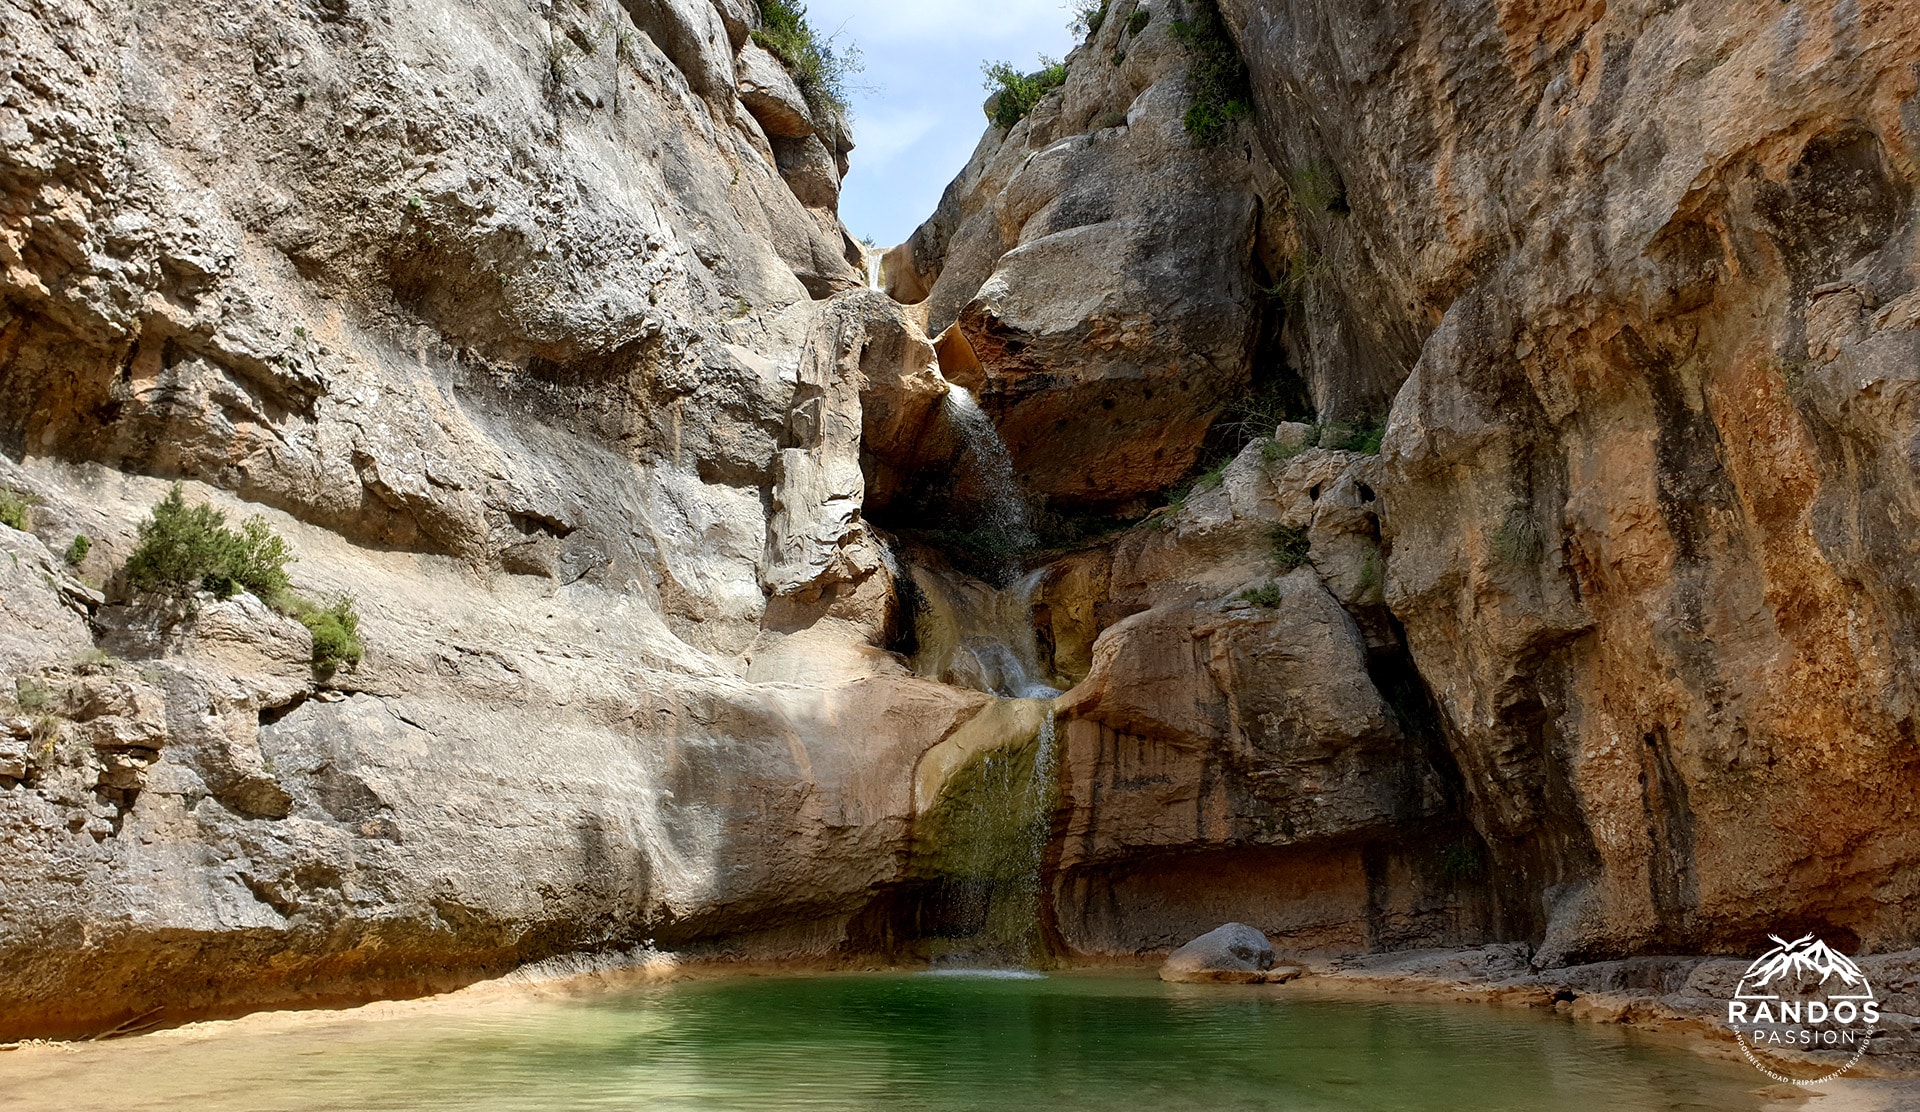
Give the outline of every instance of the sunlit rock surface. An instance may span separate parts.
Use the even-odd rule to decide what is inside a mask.
[[[1029,118],[989,133],[925,227],[885,257],[885,292],[867,291],[836,207],[853,139],[749,41],[755,13],[743,0],[631,2],[616,13],[498,3],[11,3],[0,46],[0,485],[27,498],[25,529],[0,534],[0,1035],[93,1034],[235,1010],[433,991],[556,954],[669,946],[696,957],[926,957],[955,815],[992,770],[1040,769],[1033,929],[1049,956],[1158,954],[1230,920],[1315,956],[1492,942],[1535,991],[1561,963],[1748,951],[1768,931],[1814,931],[1848,952],[1913,946],[1916,842],[1914,370],[1920,366],[1918,12],[1900,3],[1364,5],[1220,0],[1250,74],[1253,111],[1210,148],[1187,135],[1192,54],[1159,3],[1119,3]],[[294,546],[297,590],[355,596],[368,655],[358,669],[315,674],[306,628],[245,597],[156,611],[115,585],[140,520],[173,480],[236,518],[259,513]]]

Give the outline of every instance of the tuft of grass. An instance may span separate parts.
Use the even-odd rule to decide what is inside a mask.
[[[1009,130],[1026,117],[1046,94],[1065,83],[1067,72],[1065,64],[1045,56],[1040,56],[1041,69],[1031,73],[1022,73],[1006,61],[990,63],[984,66],[985,88],[996,96],[990,101],[989,119],[1000,129]]]
[[[1268,297],[1281,302],[1291,309],[1299,309],[1322,282],[1333,274],[1331,262],[1324,256],[1303,247],[1288,257],[1279,281],[1269,287],[1261,287],[1259,292]]]
[[[1351,213],[1344,181],[1336,169],[1327,163],[1316,161],[1295,168],[1289,179],[1290,190],[1296,204],[1309,209],[1344,215]]]
[[[1194,492],[1203,492],[1221,487],[1224,483],[1224,474],[1235,458],[1230,455],[1224,457],[1209,467],[1195,482],[1193,488]]]
[[[273,533],[262,518],[248,519],[237,532],[227,527],[224,513],[211,505],[186,506],[181,485],[176,483],[138,529],[138,543],[123,569],[127,583],[133,590],[187,599],[203,588],[226,600],[244,589],[269,602],[286,593],[290,582],[285,567],[293,558],[284,540]]]
[[[809,23],[806,5],[795,0],[758,0],[763,25],[752,33],[753,40],[778,58],[791,74],[820,124],[836,113],[845,113],[849,104],[849,79],[864,68],[857,45],[836,43],[838,36],[822,37]]]
[[[1252,91],[1247,68],[1217,8],[1217,0],[1193,0],[1190,17],[1173,22],[1170,32],[1186,47],[1191,59],[1187,82],[1192,103],[1182,122],[1197,147],[1216,146],[1225,139],[1234,122],[1252,112]]]
[[[1384,572],[1382,559],[1378,551],[1369,553],[1362,567],[1357,586],[1361,597],[1364,601],[1377,604],[1384,600]]]
[[[1272,548],[1271,554],[1276,568],[1282,575],[1309,563],[1311,543],[1309,530],[1303,526],[1291,526],[1275,523],[1269,531],[1269,538]]]
[[[1088,40],[1098,33],[1109,13],[1110,0],[1077,0],[1074,6],[1074,15],[1069,25],[1070,29],[1083,38]]]
[[[0,488],[0,524],[23,532],[29,529],[29,508],[31,501],[29,496],[4,488]]]
[[[351,595],[340,595],[325,604],[290,595],[281,601],[285,610],[309,630],[313,641],[313,667],[324,676],[331,675],[343,666],[357,666],[364,657],[364,647],[358,635],[358,616]]]
[[[57,695],[51,686],[27,677],[18,677],[15,682],[15,704],[23,714],[31,716],[51,714],[58,700]]]
[[[1525,501],[1516,499],[1508,506],[1501,524],[1493,531],[1492,544],[1493,552],[1501,562],[1518,567],[1537,565],[1545,554],[1545,543],[1543,533],[1531,506]]]
[[[1126,25],[1127,30],[1130,35],[1138,35],[1149,23],[1151,19],[1151,12],[1146,9],[1136,9],[1129,18]]]
[[[1242,600],[1264,608],[1277,608],[1282,600],[1281,590],[1277,584],[1269,583],[1260,587],[1243,590],[1239,596]]]
[[[1343,422],[1326,424],[1321,427],[1318,442],[1320,447],[1369,455],[1378,455],[1382,449],[1385,432],[1384,420],[1377,417],[1366,417],[1352,423]]]
[[[86,558],[91,548],[91,541],[83,534],[77,534],[66,549],[63,555],[65,562],[70,566],[78,567]]]
[[[1267,466],[1274,466],[1292,459],[1305,452],[1310,445],[1304,444],[1284,444],[1275,439],[1269,438],[1261,442],[1260,452],[1262,463]]]

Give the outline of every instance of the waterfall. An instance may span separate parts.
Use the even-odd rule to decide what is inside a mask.
[[[923,604],[914,618],[918,647],[913,670],[923,677],[1008,698],[1052,698],[1060,692],[1047,683],[1048,671],[1039,660],[1039,644],[1032,618],[1034,598],[1047,573],[1045,568],[1027,574],[1005,588],[996,588],[980,580],[915,565],[910,572]]]
[[[1049,684],[1033,620],[1034,602],[1048,571],[1040,568],[1002,589],[961,574],[915,565],[909,571],[921,601],[915,620],[918,650],[912,662],[916,675],[993,694],[1004,702],[982,713],[973,728],[986,732],[962,747],[976,754],[945,776],[936,801],[917,820],[916,843],[919,871],[933,881],[921,919],[936,965],[978,969],[1042,964],[1048,955],[1041,929],[1043,865],[1054,810],[1057,752],[1053,699],[1061,693]]]
[[[962,442],[962,463],[978,487],[981,504],[977,521],[968,532],[973,536],[975,550],[1000,554],[1001,569],[1009,578],[1018,566],[1018,556],[1038,543],[1030,519],[1027,497],[1017,477],[1011,454],[997,427],[967,388],[952,384],[943,402],[945,415]]]
[[[868,288],[874,290],[882,290],[882,255],[874,249],[863,249],[865,267]]]
[[[937,965],[952,968],[1032,967],[1045,964],[1049,953],[1041,927],[1042,873],[1054,809],[1057,754],[1055,718],[1049,702],[1036,735],[1024,744],[1009,744],[989,751],[956,779],[943,803],[940,860],[941,886],[934,903],[935,936],[930,956]]]

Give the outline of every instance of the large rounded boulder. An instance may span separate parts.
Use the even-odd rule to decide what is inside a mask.
[[[1275,957],[1273,947],[1264,933],[1254,927],[1240,923],[1228,923],[1191,941],[1173,952],[1159,970],[1159,978],[1164,981],[1188,983],[1257,983],[1267,980],[1266,971],[1274,967]]]

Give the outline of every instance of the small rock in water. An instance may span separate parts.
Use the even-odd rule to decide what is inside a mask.
[[[1173,952],[1158,972],[1162,981],[1192,983],[1201,982],[1256,983],[1268,980],[1266,972],[1274,966],[1274,951],[1267,937],[1256,928],[1240,923],[1229,923],[1191,941]]]

